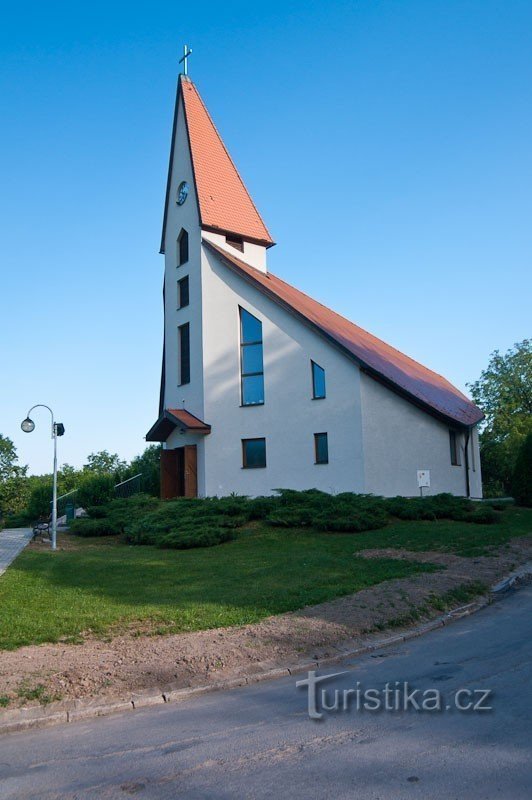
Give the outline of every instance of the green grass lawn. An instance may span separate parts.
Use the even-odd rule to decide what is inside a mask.
[[[0,648],[11,649],[26,644],[79,639],[80,635],[92,632],[98,635],[116,633],[130,626],[155,633],[188,631],[255,622],[269,615],[288,611],[350,593],[391,578],[400,578],[432,567],[387,559],[371,561],[353,557],[354,536],[262,529],[241,532],[234,542],[215,547],[182,551],[162,550],[147,546],[137,547],[118,544],[115,539],[75,539],[79,549],[56,552],[25,550],[0,580]]]
[[[120,544],[115,538],[87,539],[67,537],[73,547],[55,553],[26,549],[0,579],[0,649],[12,649],[31,642],[78,641],[90,632],[103,637],[129,629],[155,633],[188,631],[254,622],[271,615],[330,600],[392,578],[400,578],[436,567],[387,559],[366,560],[356,557],[356,551],[368,547],[395,547],[416,550],[443,550],[464,555],[477,555],[516,536],[532,532],[532,510],[512,509],[505,512],[501,522],[494,525],[478,525],[455,522],[398,522],[379,530],[361,534],[334,534],[309,531],[276,529],[263,525],[247,526],[233,542],[212,548],[176,551]]]

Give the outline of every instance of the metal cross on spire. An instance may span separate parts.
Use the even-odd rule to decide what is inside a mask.
[[[188,49],[188,45],[184,44],[184,52],[183,56],[179,61],[180,64],[183,63],[183,73],[186,77],[188,74],[188,65],[187,60],[192,53],[192,49]]]

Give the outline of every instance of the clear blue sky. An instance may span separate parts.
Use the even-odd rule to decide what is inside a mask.
[[[162,333],[161,293],[163,261],[158,252],[178,58],[184,41],[194,47],[189,70],[278,245],[270,253],[270,269],[464,388],[485,367],[490,353],[531,335],[532,171],[532,5],[529,0],[364,0],[353,2],[108,2],[31,3],[4,5],[0,30],[2,121],[0,128],[1,192],[1,371],[0,432],[14,439],[21,459],[35,473],[49,470],[51,447],[44,410],[36,417],[38,428],[30,437],[19,430],[28,406],[38,402],[51,404],[68,431],[60,443],[60,460],[81,466],[89,452],[106,448],[128,459],[144,448],[143,436],[157,415]]]

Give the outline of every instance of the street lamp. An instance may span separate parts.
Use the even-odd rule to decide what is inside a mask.
[[[56,550],[57,544],[57,437],[64,435],[64,425],[60,423],[55,423],[53,413],[50,407],[43,404],[37,404],[29,409],[27,416],[21,423],[21,428],[24,432],[29,433],[33,432],[35,428],[35,424],[30,417],[30,413],[37,407],[43,407],[50,411],[52,424],[51,429],[51,434],[54,444],[53,471],[53,487],[52,510],[52,550]]]

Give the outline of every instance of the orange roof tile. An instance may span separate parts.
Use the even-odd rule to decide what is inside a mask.
[[[474,425],[483,418],[482,412],[463,394],[443,377],[427,368],[272,274],[262,273],[208,241],[203,239],[204,245],[221,257],[227,265],[274,300],[300,316],[355,359],[372,376],[383,381],[411,399],[451,421],[467,426]]]
[[[202,227],[214,230],[232,233],[270,246],[274,243],[241,178],[194,84],[184,76],[180,76],[180,89],[183,101]]]
[[[175,428],[179,427],[191,432],[204,435],[209,434],[212,427],[189,412],[185,409],[165,409],[148,432],[145,437],[147,441],[153,441],[164,442]]]

